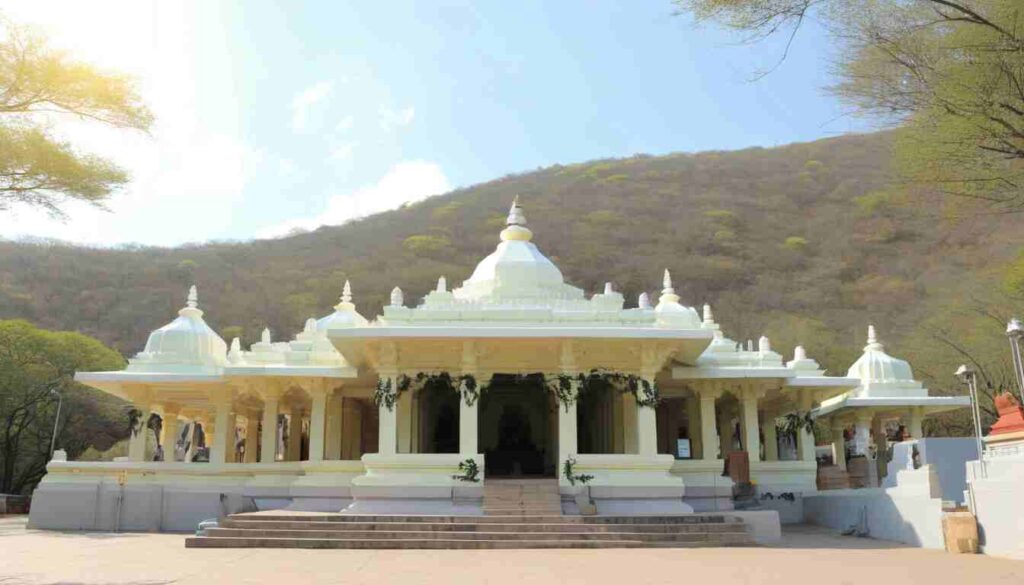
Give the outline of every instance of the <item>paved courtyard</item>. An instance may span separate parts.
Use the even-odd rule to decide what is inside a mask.
[[[26,531],[23,517],[0,517],[0,584],[157,584],[298,583],[451,584],[455,583],[566,584],[623,583],[630,585],[653,583],[680,583],[817,585],[848,584],[1024,584],[1024,561],[977,556],[959,556],[879,541],[842,537],[818,528],[802,526],[789,529],[781,546],[769,548],[707,549],[444,551],[255,550],[249,549],[208,550],[183,548],[183,535],[61,533]]]

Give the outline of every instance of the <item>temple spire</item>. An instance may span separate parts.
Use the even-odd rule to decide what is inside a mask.
[[[674,294],[675,292],[673,288],[671,277],[669,270],[665,268],[663,278],[663,287],[662,294]]]
[[[868,325],[868,335],[867,344],[864,349],[865,351],[872,350],[883,350],[883,346],[878,340],[875,328],[873,325]]]
[[[343,303],[352,303],[352,292],[350,283],[349,279],[344,282],[343,292],[340,300]]]
[[[518,194],[512,202],[506,222],[506,228],[501,232],[500,237],[502,241],[530,241],[532,237],[532,233],[526,226],[527,222],[522,208],[519,204]]]
[[[187,300],[187,306],[191,308],[197,308],[198,304],[198,300],[197,287],[193,284],[188,291]]]

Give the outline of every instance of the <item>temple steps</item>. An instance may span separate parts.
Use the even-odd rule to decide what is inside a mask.
[[[562,512],[558,480],[551,478],[532,478],[528,479],[489,479],[484,483],[483,504],[484,515],[511,515],[515,514],[532,515],[558,514]]]
[[[599,548],[748,546],[753,544],[745,524],[737,518],[715,514],[678,516],[563,516],[559,515],[447,516],[366,516],[343,514],[281,514],[254,513],[232,515],[222,520],[217,527],[204,529],[203,534],[186,539],[186,548],[306,548],[373,549],[415,548],[424,549]]]

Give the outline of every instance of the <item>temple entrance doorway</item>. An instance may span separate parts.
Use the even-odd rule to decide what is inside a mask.
[[[481,395],[479,409],[479,444],[481,452],[485,454],[485,472],[488,477],[554,476],[557,465],[557,418],[554,399],[546,389],[540,376],[519,376],[498,374],[493,377],[487,388]]]

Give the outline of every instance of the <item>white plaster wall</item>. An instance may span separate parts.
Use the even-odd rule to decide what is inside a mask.
[[[805,495],[803,499],[804,517],[806,522],[828,527],[837,530],[844,530],[858,523],[863,513],[867,513],[867,527],[871,537],[936,549],[944,549],[944,539],[942,529],[942,499],[917,496],[895,496],[893,491],[881,488],[869,489],[833,490]]]
[[[921,465],[932,465],[937,472],[942,494],[942,499],[960,504],[964,503],[964,491],[966,487],[966,479],[965,466],[966,462],[977,459],[977,449],[975,440],[971,438],[927,438],[893,444],[893,456],[887,467],[887,474],[883,481],[882,487],[896,487],[896,472],[908,468],[908,462],[914,446],[918,447]]]
[[[978,461],[968,462],[967,469],[975,495],[975,511],[979,525],[979,536],[984,553],[1024,559],[1024,458],[994,458],[986,461],[987,477],[983,478],[977,472]]]

